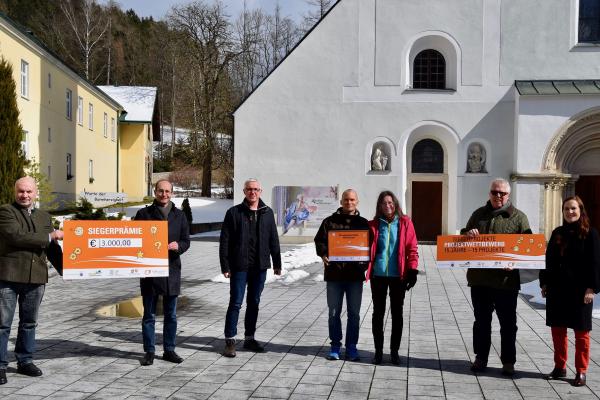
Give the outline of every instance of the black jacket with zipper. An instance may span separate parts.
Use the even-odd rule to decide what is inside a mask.
[[[274,269],[281,270],[281,258],[278,234],[273,211],[263,201],[259,199],[258,209],[254,211],[249,208],[245,200],[240,204],[230,208],[227,212],[221,230],[219,252],[221,269],[222,273],[231,272],[248,271],[249,249],[249,230],[250,218],[256,213],[258,228],[258,246],[256,256],[259,269],[265,270],[270,268],[272,259]]]

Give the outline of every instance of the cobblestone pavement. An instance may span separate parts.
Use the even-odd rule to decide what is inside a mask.
[[[73,281],[65,282],[55,275],[47,286],[40,314],[35,362],[45,373],[38,379],[16,374],[14,361],[8,366],[8,384],[0,386],[0,399],[137,399],[160,398],[183,399],[244,399],[248,398],[315,399],[429,399],[437,397],[451,399],[597,399],[600,392],[600,349],[598,329],[592,332],[592,354],[587,387],[575,388],[569,384],[574,374],[571,342],[568,380],[548,382],[542,376],[553,368],[550,331],[545,325],[544,310],[535,309],[522,298],[518,303],[517,374],[511,379],[500,375],[498,324],[494,317],[493,348],[487,373],[475,375],[469,371],[472,349],[472,311],[464,270],[437,270],[434,263],[434,246],[421,246],[420,281],[407,295],[404,308],[405,324],[401,350],[402,362],[399,367],[389,363],[389,355],[384,354],[384,363],[376,367],[370,364],[373,351],[370,290],[367,284],[363,294],[359,348],[362,362],[328,361],[324,358],[328,350],[325,284],[314,279],[322,270],[322,265],[314,264],[304,268],[311,276],[291,284],[274,283],[266,286],[262,298],[257,338],[266,343],[266,353],[256,354],[244,351],[239,344],[237,358],[222,358],[224,316],[228,299],[228,285],[209,281],[219,273],[217,242],[194,241],[190,251],[184,255],[183,293],[190,303],[178,313],[178,353],[186,360],[178,365],[157,359],[151,367],[141,367],[139,361],[142,355],[140,319],[97,316],[96,311],[99,307],[137,296],[140,292],[136,279]],[[12,352],[16,330],[15,321],[9,347]],[[162,325],[157,322],[157,332],[162,332]]]

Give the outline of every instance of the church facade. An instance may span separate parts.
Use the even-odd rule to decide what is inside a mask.
[[[547,234],[562,221],[561,202],[566,195],[581,195],[596,227],[600,229],[600,2],[592,0],[340,0],[235,112],[235,201],[241,201],[243,180],[256,176],[263,183],[263,200],[271,205],[276,187],[332,187],[357,189],[362,215],[372,218],[378,193],[384,189],[395,191],[405,212],[413,218],[420,240],[435,240],[436,234],[454,234],[465,225],[472,211],[487,201],[490,181],[497,176],[511,181],[513,203],[528,215],[533,231]],[[305,229],[306,237],[314,232]]]

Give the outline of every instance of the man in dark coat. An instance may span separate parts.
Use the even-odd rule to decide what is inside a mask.
[[[219,254],[222,273],[226,278],[230,278],[230,298],[226,317],[224,333],[225,337],[225,348],[223,354],[227,357],[235,357],[236,353],[235,342],[239,313],[247,285],[248,290],[245,320],[245,338],[243,347],[248,350],[256,352],[263,352],[264,348],[254,338],[259,308],[260,299],[266,277],[267,271],[271,266],[271,258],[275,275],[281,275],[281,259],[278,234],[273,211],[259,198],[262,190],[259,182],[255,179],[249,179],[244,184],[244,193],[245,197],[242,203],[229,209],[226,214],[221,230]]]
[[[492,269],[470,268],[467,272],[467,278],[468,284],[471,288],[471,296],[475,320],[473,327],[473,345],[476,358],[471,367],[472,372],[481,372],[486,369],[491,345],[491,330],[492,314],[495,309],[500,324],[502,375],[511,376],[515,373],[514,366],[516,359],[516,343],[517,325],[516,312],[518,293],[520,289],[520,272],[511,268],[499,269]],[[511,204],[510,199],[511,188],[509,182],[501,178],[496,178],[491,182],[488,203],[474,212],[461,233],[472,237],[485,234],[532,234],[526,215]]]
[[[184,360],[175,352],[177,324],[176,315],[177,298],[180,293],[181,283],[181,264],[180,255],[187,251],[190,246],[189,229],[187,220],[183,212],[175,207],[171,200],[173,185],[167,180],[160,180],[156,183],[154,192],[155,196],[153,204],[138,211],[134,220],[166,220],[168,224],[169,276],[165,277],[144,278],[140,279],[140,284],[143,301],[144,312],[142,323],[143,343],[145,355],[141,361],[142,365],[152,365],[155,357],[155,330],[156,310],[159,294],[162,299],[164,316],[163,331],[163,360],[175,363],[180,363]]]
[[[327,358],[331,360],[339,360],[342,336],[342,325],[340,316],[343,311],[343,301],[345,296],[347,307],[347,320],[345,345],[346,347],[346,359],[357,362],[360,358],[357,348],[360,324],[360,312],[365,272],[368,266],[368,261],[335,261],[329,260],[328,235],[330,231],[345,230],[358,230],[369,231],[368,221],[361,216],[357,208],[359,202],[357,192],[352,189],[347,189],[342,193],[341,207],[332,215],[324,219],[314,239],[317,255],[322,258],[324,265],[324,279],[327,284],[327,302],[329,310],[328,326],[331,343],[331,348]]]
[[[51,245],[58,247],[56,241],[63,239],[63,231],[53,229],[50,215],[34,207],[37,194],[37,188],[34,178],[24,177],[15,182],[15,203],[0,206],[0,384],[7,384],[6,371],[8,365],[7,348],[11,327],[17,303],[19,304],[19,324],[14,354],[17,360],[17,372],[29,376],[41,376],[42,372],[33,362],[33,354],[35,350],[35,334],[38,312],[48,278],[47,253]]]

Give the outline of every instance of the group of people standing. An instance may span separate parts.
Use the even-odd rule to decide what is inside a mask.
[[[370,222],[358,212],[359,199],[356,190],[348,189],[342,193],[339,209],[323,221],[314,239],[317,253],[323,260],[327,294],[329,335],[331,344],[327,359],[340,360],[343,337],[341,316],[345,297],[348,318],[345,340],[345,359],[355,361],[360,360],[358,349],[361,301],[364,281],[370,281],[373,305],[372,328],[375,349],[372,364],[383,363],[384,321],[388,294],[391,314],[390,362],[400,364],[399,351],[403,327],[403,306],[406,293],[416,284],[418,273],[418,243],[413,223],[402,211],[397,197],[388,190],[378,195],[375,217]],[[18,373],[39,377],[43,373],[33,362],[38,311],[48,278],[46,258],[54,264],[61,264],[57,242],[63,238],[62,231],[53,229],[49,214],[34,208],[37,191],[34,179],[25,176],[15,183],[15,203],[0,206],[0,385],[6,383],[7,353],[8,340],[16,305],[19,304],[19,325],[15,351]],[[567,328],[575,330],[575,386],[585,386],[589,358],[593,294],[600,292],[600,237],[592,226],[580,197],[574,196],[564,200],[562,208],[564,222],[551,234],[546,253],[546,269],[540,272],[540,288],[547,301],[547,325],[551,327],[555,367],[546,378],[559,379],[566,376],[567,348]],[[282,268],[278,233],[273,211],[260,198],[262,187],[255,178],[244,182],[244,200],[227,211],[221,230],[219,254],[222,274],[230,280],[230,294],[224,329],[225,343],[223,355],[235,358],[237,328],[240,310],[247,290],[243,348],[262,353],[264,348],[255,338],[260,300],[268,269],[272,266],[276,275],[281,274]],[[140,279],[144,310],[142,321],[144,356],[140,362],[145,366],[152,365],[155,357],[155,326],[157,301],[162,296],[164,314],[163,335],[163,360],[180,364],[184,360],[175,352],[177,323],[176,308],[181,285],[181,256],[190,246],[189,227],[184,214],[171,201],[173,185],[165,179],[155,184],[153,204],[138,211],[135,220],[164,220],[168,222],[169,277]],[[466,272],[474,314],[473,335],[474,360],[470,370],[477,373],[486,370],[491,344],[491,321],[495,310],[500,324],[502,374],[510,376],[515,373],[517,320],[516,311],[520,280],[519,271],[511,268],[497,269],[471,269]],[[495,178],[491,183],[488,202],[474,212],[461,233],[470,236],[486,234],[531,234],[527,216],[511,204],[509,181]],[[345,261],[329,260],[328,233],[340,230],[356,230],[369,232],[369,261]]]

